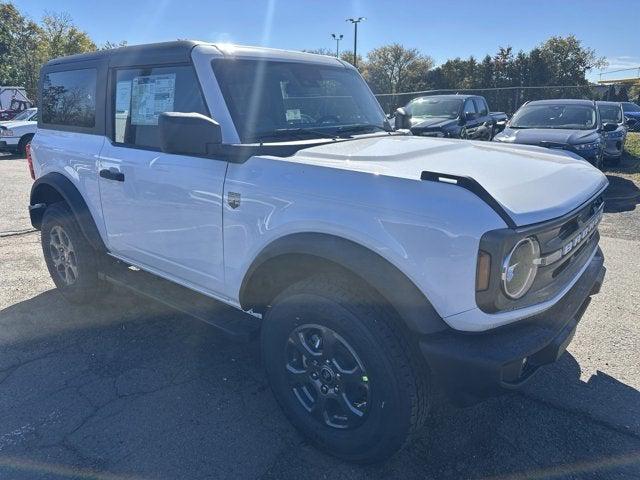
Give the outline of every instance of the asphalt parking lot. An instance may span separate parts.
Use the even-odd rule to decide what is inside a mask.
[[[0,155],[0,464],[0,479],[114,479],[286,478],[517,479],[640,479],[640,209],[636,186],[613,178],[613,197],[600,230],[608,271],[603,291],[594,298],[566,355],[536,376],[523,392],[494,399],[474,407],[460,410],[438,404],[420,439],[385,464],[363,467],[346,464],[324,455],[305,443],[280,413],[262,373],[256,344],[231,344],[211,327],[141,298],[117,290],[98,306],[75,307],[65,303],[55,291],[42,258],[38,233],[31,231],[26,208],[31,182],[24,159]]]

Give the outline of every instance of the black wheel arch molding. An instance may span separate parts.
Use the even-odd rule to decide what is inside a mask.
[[[41,227],[43,215],[48,205],[62,200],[68,205],[76,219],[83,233],[93,248],[97,250],[107,252],[106,247],[87,204],[79,191],[72,181],[62,174],[57,172],[50,172],[38,178],[31,187],[29,213],[32,226],[39,230]]]
[[[374,251],[353,241],[330,234],[309,232],[290,234],[275,240],[264,248],[254,260],[246,272],[240,287],[239,296],[240,305],[244,310],[264,311],[279,292],[289,285],[310,275],[324,273],[328,270],[337,270],[341,273],[352,276],[375,290],[392,306],[403,320],[410,331],[423,335],[439,332],[450,328],[438,314],[428,299],[408,277],[389,261]]]

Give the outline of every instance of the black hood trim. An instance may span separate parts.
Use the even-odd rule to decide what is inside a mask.
[[[420,180],[452,184],[464,188],[473,193],[495,211],[502,219],[509,228],[515,228],[518,226],[513,219],[496,199],[478,182],[474,179],[468,176],[461,176],[448,174],[444,174],[430,171],[422,171]]]

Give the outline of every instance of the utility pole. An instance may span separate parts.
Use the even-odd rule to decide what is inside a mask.
[[[353,60],[353,64],[357,69],[357,41],[358,23],[359,23],[367,18],[364,17],[360,17],[356,18],[350,18],[346,19],[346,21],[351,22],[354,26],[354,41]]]
[[[339,34],[333,33],[331,34],[332,38],[336,41],[336,58],[339,58],[339,43],[343,38],[343,34]]]

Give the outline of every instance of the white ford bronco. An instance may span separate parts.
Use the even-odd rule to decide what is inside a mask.
[[[337,456],[359,462],[382,460],[402,447],[423,424],[435,391],[443,391],[456,404],[467,405],[491,395],[520,387],[541,366],[555,361],[565,350],[592,295],[598,291],[605,273],[597,228],[603,210],[602,195],[608,181],[600,171],[571,155],[542,148],[416,137],[392,131],[376,99],[353,67],[335,58],[270,49],[181,41],[91,53],[49,61],[41,70],[38,129],[27,157],[35,180],[30,199],[31,222],[41,233],[43,251],[50,274],[63,296],[75,303],[96,301],[112,282],[160,300],[239,338],[260,337],[264,365],[276,399],[294,425],[319,446]]]

